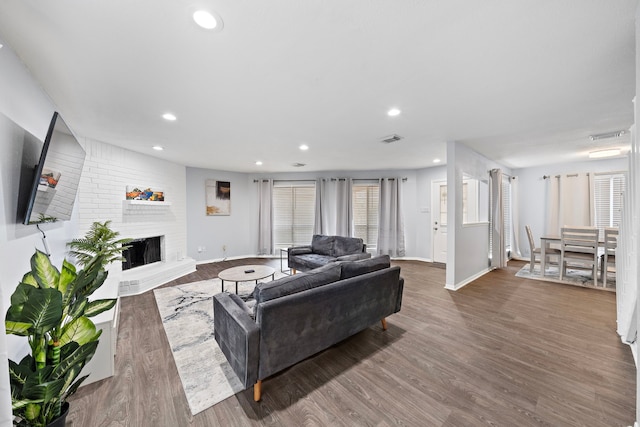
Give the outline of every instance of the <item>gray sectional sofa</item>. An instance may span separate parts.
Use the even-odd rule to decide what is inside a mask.
[[[255,301],[250,305],[234,294],[222,293],[213,296],[214,320],[214,336],[234,371],[247,389],[254,385],[254,400],[260,400],[262,380],[323,350],[378,322],[386,329],[386,317],[400,310],[404,281],[400,276],[400,267],[391,267],[389,256],[379,256],[363,260],[334,262],[314,270],[257,285],[253,294]]]
[[[311,245],[295,246],[288,249],[288,265],[292,270],[295,275],[295,270],[302,271],[308,271],[319,267],[331,262],[346,260],[355,260],[368,258],[372,255],[366,252],[366,246],[360,238],[340,236],[313,235]]]

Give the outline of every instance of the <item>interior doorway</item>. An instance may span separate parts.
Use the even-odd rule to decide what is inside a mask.
[[[433,250],[433,262],[446,263],[447,259],[447,180],[432,181],[432,198],[431,196],[432,208],[431,210],[432,214],[431,221]]]

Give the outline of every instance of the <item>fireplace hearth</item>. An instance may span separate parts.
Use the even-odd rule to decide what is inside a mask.
[[[161,243],[161,236],[157,236],[147,238],[137,239],[133,241],[128,245],[132,246],[123,252],[122,270],[127,270],[161,261],[162,256]]]

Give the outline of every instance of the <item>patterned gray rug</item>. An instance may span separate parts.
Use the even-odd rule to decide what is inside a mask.
[[[546,273],[543,277],[540,273],[540,265],[535,263],[533,273],[530,272],[530,264],[528,263],[516,273],[517,277],[527,278],[535,280],[566,284],[570,285],[611,291],[615,292],[615,274],[609,273],[608,277],[607,288],[603,287],[600,278],[598,278],[598,285],[594,288],[592,275],[591,271],[572,269],[568,268],[567,273],[561,281],[559,275],[559,268],[555,265],[546,266]]]
[[[241,391],[243,387],[228,363],[214,338],[213,305],[212,296],[221,291],[219,278],[153,290],[157,305],[191,412],[194,415]],[[248,296],[254,290],[255,282],[240,282],[238,293],[242,296]],[[225,281],[225,290],[235,292],[235,284]],[[282,277],[282,273],[276,272],[275,278]]]

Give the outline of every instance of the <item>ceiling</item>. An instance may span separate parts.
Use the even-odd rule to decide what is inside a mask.
[[[607,146],[628,147],[630,135],[592,142],[588,135],[629,128],[633,121],[633,99],[635,92],[635,45],[634,18],[638,0],[541,1],[411,0],[270,0],[161,0],[57,1],[17,0],[0,2],[0,41],[15,52],[46,91],[76,134],[189,166],[243,172],[410,169],[433,166],[435,157],[446,162],[446,141],[459,141],[490,158],[513,168],[587,159],[586,152]],[[225,23],[222,31],[207,31],[196,26],[190,15],[197,6],[216,12]],[[379,140],[394,133],[404,138],[389,145]],[[394,118],[385,113],[394,106],[403,112]],[[169,111],[178,118],[170,123],[160,117]],[[165,147],[163,152],[152,151],[153,144]],[[311,147],[304,152],[297,149],[302,143]]]

